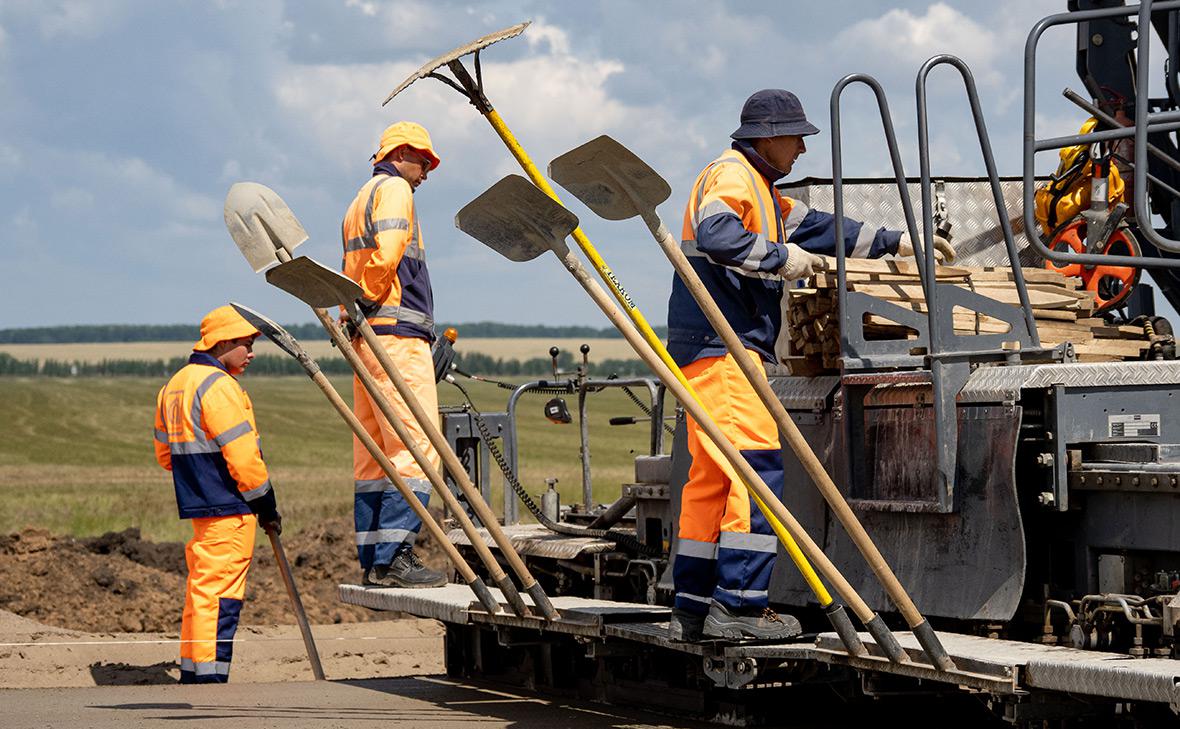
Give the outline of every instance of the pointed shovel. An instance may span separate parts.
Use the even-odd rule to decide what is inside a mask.
[[[773,515],[806,554],[806,559],[794,560],[806,579],[810,559],[860,616],[877,619],[873,624],[865,623],[870,631],[883,632],[878,644],[896,661],[903,661],[905,655],[884,626],[786,508],[723,433],[697,398],[672,372],[613,303],[600,285],[589,276],[563,240],[577,227],[577,218],[522,177],[509,175],[462,209],[456,216],[456,226],[512,260],[529,260],[548,250],[554,253],[667,388],[697,422],[755,496],[760,508]],[[838,609],[827,613],[850,655],[863,655],[866,651],[845,613]],[[807,580],[822,604],[830,607],[834,602],[818,578]]]
[[[656,207],[670,196],[671,190],[666,181],[640,158],[614,139],[604,135],[562,155],[549,164],[550,177],[573,194],[599,216],[609,220],[621,220],[637,216],[641,217],[757,394],[774,419],[780,431],[818,488],[921,643],[933,665],[943,670],[954,670],[954,665],[931,627],[920,613],[808,444],[794,421],[773,391],[764,373],[755,363],[656,211]]]
[[[274,258],[266,272],[267,281],[308,303],[371,397],[457,520],[492,579],[516,614],[524,617],[529,611],[511,579],[505,572],[429,458],[420,447],[348,340],[325,310],[327,306],[342,305],[355,311],[355,301],[363,293],[355,282],[307,257],[291,258],[292,251],[306,239],[306,234],[291,210],[274,191],[256,183],[238,183],[232,187],[226,199],[225,218],[231,235],[246,257],[262,261],[269,254]],[[538,608],[548,620],[559,616],[501,529],[502,549],[512,552],[508,562],[519,569],[518,573]],[[418,402],[402,379],[399,392],[411,408]],[[414,414],[424,429],[434,421],[419,408]],[[471,493],[463,492],[469,503],[484,501],[467,479]],[[441,455],[451,452],[445,439],[440,436],[441,442],[434,445]],[[375,334],[369,344],[380,360],[385,348],[374,345]],[[362,330],[372,330],[363,318],[353,318]],[[494,536],[499,526],[492,514],[489,529]],[[484,503],[486,514],[477,513],[482,519],[491,513]]]
[[[489,613],[499,612],[499,604],[480,577],[472,570],[446,535],[398,472],[396,468],[369,434],[323,373],[318,364],[302,347],[295,338],[279,325],[263,315],[242,305],[230,302],[232,306],[246,319],[282,350],[299,361],[308,376],[317,386],[390,479],[408,505],[422,521],[423,525],[439,544],[464,581],[469,585],[480,602]],[[298,595],[292,592],[294,583],[285,572],[284,577],[293,601],[298,601]],[[305,642],[309,640],[310,628],[305,631]],[[297,608],[297,614],[302,612],[301,603]],[[285,557],[280,560],[281,566],[286,564]],[[304,629],[305,617],[299,624]],[[309,644],[309,652],[314,647]]]

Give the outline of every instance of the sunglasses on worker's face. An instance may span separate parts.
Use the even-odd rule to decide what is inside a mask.
[[[428,173],[432,166],[432,160],[424,155],[423,155],[415,150],[411,150],[418,164],[420,164],[424,173]]]

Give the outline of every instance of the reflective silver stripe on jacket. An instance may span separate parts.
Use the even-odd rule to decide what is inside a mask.
[[[368,320],[379,317],[386,318],[395,318],[400,322],[416,324],[432,329],[434,325],[434,318],[422,312],[402,306],[378,306],[366,300],[362,303],[362,310]]]
[[[377,190],[393,177],[385,174],[381,180],[373,185],[366,203],[364,225],[364,231],[361,236],[351,238],[344,241],[344,249],[346,253],[364,249],[378,249],[377,234],[391,230],[411,230],[410,221],[405,218],[388,218],[374,221],[372,215]],[[416,211],[412,204],[412,216],[414,220],[410,243],[402,256],[417,260],[425,260],[424,252],[419,244],[420,230],[416,215]]]
[[[767,280],[779,280],[778,274],[773,272],[753,271],[747,271],[736,267],[728,266],[721,266],[750,278],[759,278]],[[681,242],[681,249],[686,257],[694,257],[705,258],[711,261],[705,253],[701,252],[696,246],[695,240],[686,240]]]
[[[187,442],[169,442],[169,448],[172,455],[187,455],[219,452],[221,447],[216,439],[210,441],[201,423],[202,415],[202,401],[203,397],[221,377],[228,376],[225,372],[218,370],[208,375],[195,390],[189,416],[190,424],[195,440]]]
[[[770,254],[772,244],[768,237],[768,233],[771,229],[766,208],[759,193],[756,179],[748,167],[737,159],[725,158],[712,162],[700,176],[701,182],[694,201],[691,219],[694,232],[698,229],[701,223],[713,215],[729,213],[741,218],[740,211],[736,211],[723,201],[716,200],[702,206],[706,185],[706,178],[712,169],[723,164],[737,165],[746,173],[754,193],[754,200],[758,208],[763,233],[756,234],[756,240],[740,266],[723,265],[723,267],[745,276],[771,280],[779,278],[775,273],[759,271],[758,265]],[[709,257],[699,249],[695,240],[684,240],[681,247],[684,254],[689,257]]]
[[[239,491],[246,501],[251,501],[264,496],[272,490],[272,484],[269,479],[260,485],[251,489]]]
[[[790,211],[784,221],[784,232],[785,238],[783,242],[789,241],[791,236],[798,228],[809,211],[809,207],[802,202],[792,199],[792,206]]]
[[[253,432],[253,428],[247,420],[242,422],[228,429],[212,439],[215,444],[219,447],[223,447],[243,436]]]
[[[873,242],[876,236],[876,231],[872,229],[866,224],[863,224],[857,236],[853,250],[849,257],[860,258],[867,258],[871,250]]]

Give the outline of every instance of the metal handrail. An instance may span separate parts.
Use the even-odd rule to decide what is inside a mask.
[[[887,100],[881,84],[873,77],[863,73],[854,73],[844,77],[835,84],[830,99],[830,108],[832,143],[832,176],[839,308],[842,313],[847,310],[846,254],[844,244],[842,149],[840,118],[840,98],[845,88],[854,83],[863,83],[873,91],[878,107],[910,239],[916,246],[921,244],[916,221]],[[923,291],[929,301],[930,289],[933,285],[933,278],[920,262],[915,259]],[[841,352],[846,355],[848,349],[845,328],[841,326]]]
[[[929,73],[938,65],[950,65],[959,71],[964,83],[996,209],[1029,337],[1034,347],[1040,348],[1041,344],[1020,262],[1010,221],[1005,213],[1006,208],[998,177],[994,158],[973,75],[962,60],[950,54],[941,54],[928,59],[920,68],[916,83],[916,97],[918,121],[919,153],[926,267],[934,271],[935,261],[933,239],[934,230],[929,153],[926,84]],[[935,326],[936,306],[933,296],[927,298],[930,333],[931,355],[941,352],[941,328]],[[931,294],[937,292],[937,286],[931,286]]]
[[[1147,127],[1151,119],[1171,119],[1180,118],[1180,111],[1149,114],[1149,74],[1143,71],[1149,67],[1150,58],[1151,16],[1153,0],[1143,0],[1139,7],[1136,59],[1136,67],[1139,71],[1136,76],[1135,135],[1135,159],[1134,180],[1135,190],[1147,190]],[[1140,230],[1146,239],[1158,248],[1175,253],[1180,252],[1180,241],[1163,237],[1150,224],[1140,225]],[[1134,201],[1137,220],[1151,221],[1147,195],[1137,194]]]
[[[1078,263],[1089,266],[1110,265],[1139,267],[1180,268],[1180,258],[1080,253],[1051,250],[1041,238],[1035,216],[1035,184],[1034,165],[1036,151],[1129,137],[1135,137],[1135,186],[1138,191],[1146,191],[1147,133],[1180,129],[1180,112],[1148,113],[1148,73],[1137,74],[1136,126],[1037,141],[1035,137],[1035,68],[1037,44],[1044,31],[1053,26],[1138,14],[1140,23],[1137,44],[1137,68],[1145,70],[1149,55],[1151,0],[1146,0],[1139,5],[1056,14],[1044,18],[1034,25],[1027,38],[1025,48],[1023,180],[1023,194],[1025,231],[1031,246],[1042,257],[1059,264]],[[1136,214],[1141,222],[1140,230],[1148,240],[1163,250],[1180,252],[1180,241],[1170,241],[1159,236],[1151,227],[1146,194],[1136,194]],[[1157,11],[1180,9],[1180,0],[1169,0],[1154,5]]]

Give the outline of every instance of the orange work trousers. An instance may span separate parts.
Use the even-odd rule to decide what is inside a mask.
[[[227,681],[233,652],[233,640],[238,624],[245,588],[247,572],[251,562],[258,519],[252,514],[191,519],[195,536],[186,544],[186,559],[188,570],[187,586],[181,636],[181,683],[223,683]]]
[[[421,525],[421,521],[359,440],[354,437],[354,516],[357,553],[362,569],[366,570],[375,565],[389,565],[399,550],[412,546]],[[367,431],[394,465],[397,472],[424,505],[429,501],[431,485],[420,467],[358,379],[354,377],[354,413]],[[378,335],[379,340],[425,411],[438,421],[438,398],[430,344],[423,339],[393,335]],[[354,345],[364,365],[401,421],[437,470],[440,464],[440,459],[425,433],[395,388],[373,353],[363,340],[355,340]]]
[[[750,610],[768,606],[769,580],[778,549],[778,539],[727,460],[691,416],[687,419],[688,447],[692,459],[688,479],[683,489],[673,576],[676,608],[703,615],[715,601],[730,609]],[[701,358],[682,368],[685,375],[719,428],[770,488],[781,499],[783,488],[782,453],[776,424],[731,355]],[[746,352],[762,370],[763,366],[757,353]]]

